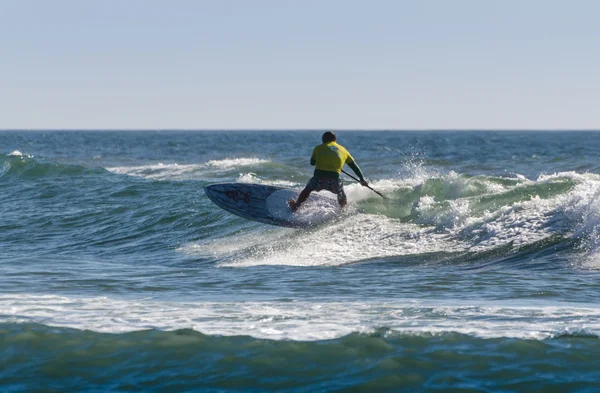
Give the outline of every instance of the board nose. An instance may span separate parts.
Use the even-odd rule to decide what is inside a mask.
[[[212,184],[214,185],[209,185],[204,187],[204,191],[207,196],[214,202],[218,199],[220,195],[224,194],[224,189],[222,185],[218,184]]]

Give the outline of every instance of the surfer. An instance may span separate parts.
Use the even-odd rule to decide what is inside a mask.
[[[310,164],[315,167],[314,174],[300,194],[297,201],[290,199],[289,204],[294,213],[308,197],[312,191],[320,191],[324,189],[336,194],[339,205],[343,208],[347,203],[347,199],[343,187],[343,181],[340,176],[344,164],[347,164],[355,173],[358,177],[362,186],[369,186],[364,178],[361,170],[347,150],[336,142],[336,137],[335,133],[331,131],[327,131],[322,136],[322,144],[316,146],[312,153]]]

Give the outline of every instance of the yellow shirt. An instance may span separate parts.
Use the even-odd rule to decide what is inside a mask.
[[[328,142],[319,145],[314,148],[311,158],[311,164],[316,165],[315,172],[315,176],[325,177],[329,174],[333,177],[339,177],[344,164],[351,164],[354,160],[348,151],[342,146],[334,142]]]

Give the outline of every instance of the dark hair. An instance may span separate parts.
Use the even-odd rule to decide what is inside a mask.
[[[322,142],[324,143],[336,141],[336,136],[333,131],[326,131],[322,136]]]

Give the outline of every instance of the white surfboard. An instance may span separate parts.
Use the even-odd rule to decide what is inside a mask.
[[[220,183],[205,187],[205,193],[215,204],[229,212],[248,219],[268,224],[287,227],[300,228],[318,225],[337,217],[341,209],[335,198],[313,192],[304,204],[294,213],[289,206],[289,199],[298,199],[299,191],[285,188],[258,184],[242,183]]]

